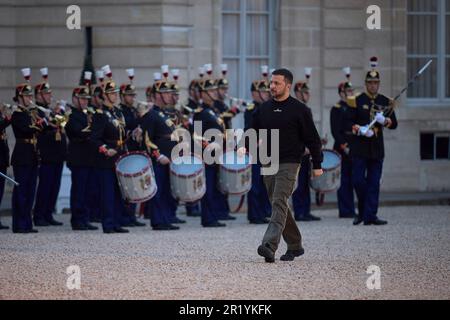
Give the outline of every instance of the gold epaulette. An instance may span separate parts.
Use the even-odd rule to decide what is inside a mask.
[[[194,112],[195,113],[199,113],[203,111],[203,108],[201,107],[199,107],[195,109]]]
[[[255,104],[253,103],[249,104],[247,104],[246,110],[251,111],[255,108]]]
[[[103,114],[103,110],[101,109],[97,109],[96,108],[95,113],[102,114]]]
[[[357,106],[356,101],[357,97],[358,97],[362,94],[360,93],[356,94],[357,95],[347,97],[346,101],[348,106],[352,108],[356,108]]]
[[[91,129],[89,125],[87,127],[81,130],[83,132],[91,132]]]
[[[333,107],[338,109],[342,107],[341,106],[340,103],[336,103]]]

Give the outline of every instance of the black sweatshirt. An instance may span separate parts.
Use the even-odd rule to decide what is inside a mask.
[[[272,99],[264,103],[253,113],[252,128],[256,130],[263,129],[268,129],[268,149],[270,152],[270,129],[279,129],[279,163],[300,163],[305,151],[305,145],[309,149],[312,157],[313,169],[320,169],[323,158],[321,149],[322,149],[321,140],[314,124],[311,111],[307,106],[291,96],[285,100],[280,102]]]

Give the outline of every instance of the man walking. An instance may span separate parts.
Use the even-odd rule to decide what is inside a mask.
[[[294,189],[295,181],[299,171],[301,160],[305,150],[305,145],[311,151],[314,177],[320,176],[323,172],[321,168],[322,157],[320,137],[315,127],[311,114],[305,105],[289,95],[293,80],[293,74],[288,69],[278,69],[273,72],[270,85],[272,99],[262,105],[253,115],[252,126],[255,130],[264,129],[269,130],[268,137],[271,130],[279,130],[279,140],[272,143],[279,143],[279,169],[276,174],[264,176],[264,180],[273,209],[272,217],[261,244],[258,248],[258,254],[265,258],[265,262],[275,262],[275,254],[282,235],[287,244],[287,251],[280,259],[284,261],[291,261],[305,252],[302,246],[301,235],[288,204],[288,200]],[[271,150],[269,139],[268,150]]]

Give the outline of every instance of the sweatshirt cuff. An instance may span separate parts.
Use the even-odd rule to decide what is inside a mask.
[[[321,162],[313,161],[312,160],[313,168],[314,169],[321,169]]]

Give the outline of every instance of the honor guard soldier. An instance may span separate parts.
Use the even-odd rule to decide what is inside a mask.
[[[9,164],[9,150],[7,137],[6,133],[6,129],[11,123],[11,115],[12,109],[11,105],[7,105],[3,104],[0,110],[0,172],[6,175]],[[5,183],[5,179],[0,176],[0,205],[3,198]],[[0,220],[0,230],[5,229],[9,229],[9,227],[2,225]]]
[[[225,204],[227,200],[225,196],[218,190],[217,183],[218,164],[205,164],[206,188],[206,192],[201,201],[201,222],[204,227],[222,227],[226,226],[225,224],[220,222],[224,217],[229,216],[229,212],[226,208]],[[196,110],[193,118],[194,122],[201,121],[202,125],[202,132],[195,133],[199,136],[203,136],[206,131],[210,129],[216,129],[220,131],[224,134],[224,130],[225,130],[223,121],[213,110],[214,101],[217,100],[217,86],[214,80],[210,79],[203,79],[198,81],[198,87],[203,105]],[[203,147],[208,147],[208,142],[204,140]],[[212,143],[209,147],[215,146]],[[213,143],[217,145],[217,141]],[[216,146],[222,148],[223,146]]]
[[[310,180],[311,163],[310,162],[310,154],[308,150],[306,150],[305,154],[302,158],[301,164],[297,181],[297,187],[292,195],[292,202],[296,221],[318,221],[322,219],[311,214]],[[307,106],[310,99],[310,89],[308,84],[311,73],[311,68],[305,68],[306,81],[298,81],[294,87],[294,91],[296,98]],[[311,111],[309,108],[308,106],[308,110]]]
[[[226,76],[228,69],[227,64],[221,64],[221,68],[222,76],[220,79],[217,79],[217,94],[218,98],[215,103],[215,107],[218,111],[225,124],[225,129],[232,129],[232,119],[241,111],[235,106],[229,107],[225,101],[228,96],[229,84],[228,79],[227,81]]]
[[[90,148],[90,154],[89,159],[91,159],[90,170],[88,181],[88,189],[87,204],[89,215],[89,221],[93,223],[101,223],[100,198],[100,170],[95,164],[101,161],[101,155],[95,149],[91,143]],[[85,84],[91,88],[91,98],[86,111],[91,124],[93,116],[97,111],[103,109],[104,96],[103,89],[104,72],[101,69],[96,72],[96,77],[99,82],[96,86],[91,86],[91,76],[90,72],[85,72],[86,77]]]
[[[192,138],[194,130],[192,120],[193,112],[198,106],[194,101],[189,98],[187,105],[179,104],[179,95],[180,91],[179,87],[177,83],[179,78],[179,69],[173,69],[172,73],[174,80],[172,84],[173,92],[173,101],[175,105],[174,109],[169,108],[167,113],[174,123],[176,123],[178,128],[183,128],[190,132]],[[201,217],[199,201],[195,202],[196,203],[188,202],[185,203],[186,215],[192,217]],[[191,139],[191,148],[193,148],[193,144],[192,144],[195,140]],[[189,89],[191,95],[192,88]],[[198,89],[193,88],[195,92]],[[196,82],[191,81],[191,84]],[[198,94],[194,93],[196,95]]]
[[[98,228],[90,224],[89,216],[88,195],[91,190],[88,182],[92,174],[92,170],[93,152],[90,140],[92,115],[87,112],[89,95],[89,88],[86,86],[79,86],[73,89],[71,111],[68,121],[65,127],[66,133],[69,140],[68,149],[67,165],[71,172],[70,208],[71,210],[71,224],[72,230],[97,230]]]
[[[179,93],[180,89],[177,83],[179,76],[179,70],[174,68],[171,72],[174,80],[174,82],[168,81],[169,89],[170,96],[167,97],[167,100],[163,101],[163,105],[162,110],[166,116],[170,119],[175,129],[180,128],[185,122],[185,118],[180,110],[177,109],[178,104],[179,100]],[[178,206],[178,202],[176,199],[172,198],[174,200],[169,203],[172,209],[171,224],[179,224],[186,223],[186,221],[178,218],[176,215],[176,213]],[[166,75],[166,70],[162,70],[164,75]],[[162,66],[163,69],[167,66]],[[164,98],[164,96],[161,97]]]
[[[120,95],[121,101],[120,108],[125,119],[126,127],[127,142],[126,144],[128,151],[137,151],[139,148],[139,144],[134,140],[129,138],[134,130],[138,127],[137,117],[134,105],[136,97],[136,89],[132,82],[134,78],[134,69],[131,68],[126,70],[131,83],[125,83],[120,86]]]
[[[345,73],[347,80],[339,84],[338,89],[338,93],[341,99],[331,108],[330,115],[330,120],[331,132],[334,139],[334,144],[333,149],[341,155],[341,173],[340,186],[337,192],[338,208],[340,218],[355,218],[355,211],[352,178],[351,159],[349,154],[350,150],[350,139],[352,138],[351,131],[348,127],[351,109],[347,103],[347,98],[353,96],[353,88],[350,81],[351,71],[350,66],[343,69]]]
[[[252,165],[252,185],[250,190],[247,195],[247,215],[248,219],[251,224],[261,224],[268,223],[271,215],[272,208],[265,185],[264,186],[263,176],[261,176],[261,164],[258,162]],[[270,99],[270,85],[267,80],[268,70],[268,66],[262,66],[263,79],[259,80],[253,81],[251,87],[251,91],[253,102],[252,106],[248,104],[244,114],[245,124],[245,130],[251,129],[251,122],[253,113],[258,109],[260,105]]]
[[[63,110],[58,106],[52,109],[51,105],[52,99],[52,92],[48,80],[48,68],[41,68],[41,74],[44,80],[36,85],[34,89],[36,103],[39,107],[44,108],[45,112],[40,112],[41,116],[45,118],[47,112],[49,116],[48,126],[41,133],[38,138],[38,147],[40,159],[38,186],[36,196],[33,219],[35,226],[59,226],[63,223],[56,221],[53,217],[53,211],[55,209],[60,187],[63,168],[67,153],[67,143],[64,128],[66,120]]]
[[[152,159],[154,172],[158,190],[153,198],[149,200],[146,206],[153,230],[177,230],[180,228],[172,224],[174,220],[175,212],[174,204],[177,202],[172,196],[170,188],[170,159],[172,150],[178,142],[172,141],[171,136],[175,129],[175,126],[171,119],[165,114],[162,107],[171,101],[173,90],[169,81],[167,81],[168,69],[164,79],[155,82],[152,89],[154,104],[152,108],[141,112],[140,125],[143,131],[142,148],[146,150]]]
[[[207,108],[211,110],[220,120],[223,132],[226,130],[225,117],[227,113],[227,107],[224,103],[220,101],[219,96],[218,80],[212,80],[213,71],[212,64],[205,64],[203,68],[209,78],[208,84],[210,83],[214,89],[203,90],[199,89],[200,91],[202,102],[203,100],[202,108]],[[230,215],[230,211],[228,203],[227,196],[221,193],[222,192],[217,192],[215,195],[216,200],[213,204],[216,213],[219,220],[235,220],[236,218]],[[205,95],[209,100],[212,98],[213,102],[210,106],[206,104],[204,99]],[[202,130],[205,130],[204,126]],[[198,87],[201,88],[200,84]],[[228,85],[226,81],[226,86]],[[231,127],[231,122],[229,124]]]
[[[22,72],[27,82],[20,84],[16,87],[14,101],[18,104],[17,109],[12,113],[11,123],[16,141],[11,160],[15,179],[19,184],[15,186],[13,190],[12,201],[13,222],[12,231],[15,233],[35,233],[39,231],[32,228],[32,219],[31,212],[34,201],[37,180],[38,164],[37,135],[46,127],[45,120],[38,115],[38,111],[33,102],[33,91],[31,85],[29,84],[31,71],[29,68],[23,68]]]
[[[153,84],[152,84],[146,88],[146,99],[148,103],[154,104],[155,99],[154,98],[155,94],[154,90],[155,88],[154,84],[157,82],[162,80],[162,76],[160,72],[157,72],[153,73]]]
[[[131,68],[126,70],[130,83],[125,83],[120,86],[120,97],[121,101],[120,108],[125,120],[126,152],[138,151],[140,148],[139,143],[135,141],[132,137],[134,130],[138,130],[138,120],[134,104],[136,97],[136,89],[133,84],[134,74],[134,70],[135,69]],[[136,209],[136,204],[129,203],[125,202],[126,215],[130,220],[125,226],[132,227],[137,226],[141,227],[146,225],[144,223],[137,221],[135,213]]]
[[[121,227],[131,222],[124,219],[126,214],[125,205],[119,187],[115,171],[115,163],[120,155],[125,152],[125,121],[121,112],[115,105],[118,99],[118,95],[119,89],[116,84],[112,79],[112,73],[108,65],[102,68],[108,78],[105,82],[104,87],[104,104],[102,110],[97,110],[93,117],[91,139],[94,147],[102,160],[95,164],[99,171],[101,189],[101,197],[102,227],[104,233],[126,233],[130,231]]]
[[[365,79],[366,92],[360,94],[354,97],[348,99],[349,106],[354,107],[351,118],[352,131],[355,135],[352,140],[350,151],[352,159],[352,173],[353,183],[357,193],[358,201],[362,203],[363,209],[353,223],[356,225],[364,221],[364,225],[385,225],[387,222],[378,218],[377,214],[379,201],[380,181],[382,174],[383,161],[385,154],[384,149],[383,128],[396,129],[398,124],[394,110],[395,104],[394,100],[384,95],[379,93],[380,79],[380,74],[376,69],[378,62],[377,57],[371,57],[371,64],[372,70],[367,72]]]

